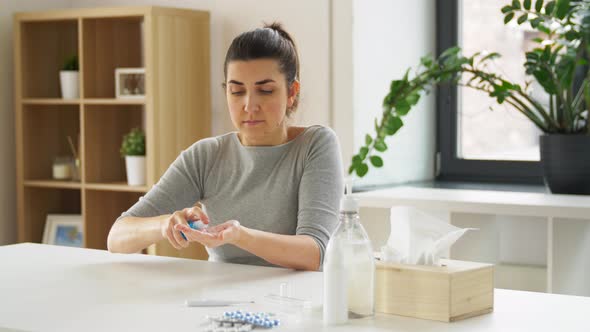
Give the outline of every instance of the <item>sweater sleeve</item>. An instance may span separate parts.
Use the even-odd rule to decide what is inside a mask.
[[[343,192],[343,172],[339,145],[337,137],[332,129],[322,126],[314,135],[310,142],[310,147],[307,154],[304,169],[299,188],[299,202],[296,235],[309,235],[316,241],[320,249],[320,271],[323,267],[324,254],[330,237],[337,225],[338,219],[339,202]]]
[[[150,217],[172,213],[185,208],[194,206],[204,195],[203,189],[207,171],[206,166],[211,153],[211,147],[215,143],[214,139],[208,139],[197,142],[182,152],[169,167],[164,174],[154,186],[130,208],[120,216],[117,220],[127,216],[140,217]]]

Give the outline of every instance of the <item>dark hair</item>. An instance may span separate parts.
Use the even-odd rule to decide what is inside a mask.
[[[280,23],[275,22],[271,24],[264,24],[264,27],[245,32],[234,38],[227,52],[224,65],[224,87],[227,80],[227,70],[229,62],[236,60],[240,60],[245,61],[259,59],[276,59],[279,63],[279,68],[286,78],[288,90],[295,80],[299,80],[299,58],[296,46],[290,35],[285,31]],[[299,101],[299,92],[298,92],[292,107],[286,111],[289,116],[296,109]]]

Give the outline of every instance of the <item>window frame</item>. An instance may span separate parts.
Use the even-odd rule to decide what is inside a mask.
[[[448,84],[436,87],[437,141],[437,180],[446,181],[468,181],[506,183],[520,183],[543,184],[543,175],[541,162],[525,161],[479,160],[471,160],[458,158],[458,110],[459,102],[458,87]],[[460,0],[437,0],[436,5],[436,51],[439,56],[445,49],[459,44],[459,10]]]

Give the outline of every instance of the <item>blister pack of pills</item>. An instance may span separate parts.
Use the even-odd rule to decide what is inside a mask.
[[[219,316],[207,316],[208,324],[206,331],[209,332],[233,332],[250,331],[254,329],[271,329],[280,325],[280,320],[275,318],[275,314],[262,312],[256,313],[248,312],[244,312],[240,310],[235,310],[237,311],[226,312]]]

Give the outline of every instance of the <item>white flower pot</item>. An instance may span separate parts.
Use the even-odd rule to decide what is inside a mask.
[[[140,186],[146,184],[146,167],[145,156],[125,156],[126,163],[127,181],[129,186]]]
[[[62,99],[79,99],[79,71],[60,71],[60,83],[62,95]]]

